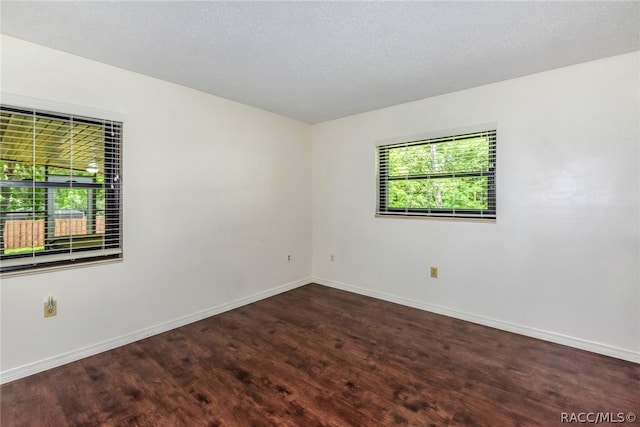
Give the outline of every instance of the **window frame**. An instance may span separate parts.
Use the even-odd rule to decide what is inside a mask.
[[[483,125],[422,135],[380,141],[376,147],[376,217],[387,217],[422,218],[476,220],[495,222],[497,217],[496,183],[497,161],[497,125],[493,123]],[[489,140],[488,151],[488,167],[486,171],[466,171],[389,176],[389,150],[406,147],[421,146],[450,142],[461,142],[475,137],[484,133]],[[428,208],[388,207],[389,191],[389,183],[395,181],[430,180],[453,178],[479,178],[487,176],[487,209],[443,208]]]
[[[124,118],[120,113],[111,112],[6,94],[2,94],[1,111],[5,112],[56,120],[100,126],[103,130],[102,147],[102,155],[105,160],[103,167],[104,182],[100,183],[83,176],[66,176],[53,173],[49,175],[48,165],[32,163],[19,162],[31,167],[44,167],[44,179],[18,180],[1,180],[0,186],[11,188],[24,188],[43,189],[44,211],[36,211],[35,204],[30,214],[34,220],[38,216],[45,216],[45,249],[41,252],[32,251],[22,254],[4,255],[4,248],[0,248],[0,276],[38,272],[54,269],[66,268],[98,263],[121,261],[123,256],[122,149]],[[73,245],[73,235],[68,236],[68,247],[55,248],[54,240],[65,240],[63,236],[56,238],[51,236],[52,224],[55,220],[55,208],[50,205],[53,198],[53,193],[57,188],[70,189],[87,189],[88,208],[94,218],[87,220],[89,228],[82,238],[89,240],[89,246]],[[97,211],[95,198],[98,189],[104,190],[104,234],[98,232],[96,224]],[[0,233],[4,233],[6,217],[1,222],[2,227]],[[0,215],[9,215],[8,210]],[[8,157],[2,161],[12,161]]]

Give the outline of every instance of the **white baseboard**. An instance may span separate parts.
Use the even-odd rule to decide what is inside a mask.
[[[108,340],[65,353],[30,363],[0,372],[0,385],[31,375],[94,355],[155,335],[231,310],[247,305],[296,288],[308,284],[313,280],[306,278],[286,284],[207,309],[172,320],[161,324],[146,328]]]
[[[640,363],[640,353],[625,349],[560,334],[480,316],[443,307],[419,302],[385,293],[362,288],[351,285],[316,277],[312,277],[293,282],[251,295],[157,325],[59,355],[37,361],[4,371],[0,372],[0,385],[94,355],[158,334],[231,310],[256,302],[310,283],[315,283],[411,307],[523,335],[637,363]]]
[[[640,363],[640,353],[630,350],[590,341],[553,332],[547,331],[481,316],[440,306],[423,303],[385,293],[317,277],[313,277],[313,282],[319,284],[403,305],[439,314],[506,331],[555,343],[636,363]]]

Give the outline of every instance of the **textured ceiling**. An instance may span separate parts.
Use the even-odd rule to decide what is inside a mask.
[[[315,123],[410,101],[640,49],[640,2],[336,2],[302,2],[122,1],[105,2],[1,1],[1,33],[193,88],[311,123]]]

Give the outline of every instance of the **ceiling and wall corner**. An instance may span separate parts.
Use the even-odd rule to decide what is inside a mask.
[[[189,87],[310,123],[316,123],[412,101],[640,49],[640,2],[581,1],[443,2],[349,2],[143,1],[4,1],[0,3],[1,33]]]

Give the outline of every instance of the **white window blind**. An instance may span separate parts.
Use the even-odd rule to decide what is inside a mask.
[[[122,139],[122,122],[2,105],[0,111],[0,267],[1,273],[118,258],[122,256],[121,147]]]
[[[423,140],[390,144],[377,147],[377,215],[449,217],[491,219],[496,219],[496,188],[495,184],[496,164],[496,129]]]

